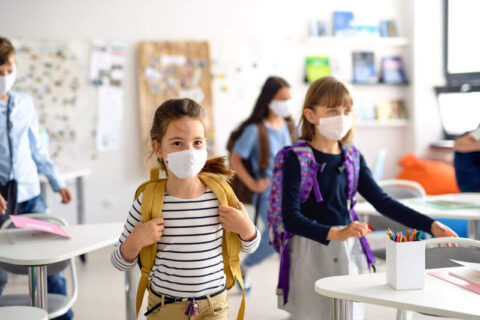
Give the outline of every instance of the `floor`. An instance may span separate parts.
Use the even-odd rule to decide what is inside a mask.
[[[124,273],[115,270],[110,262],[110,248],[106,248],[87,255],[87,263],[83,264],[77,259],[77,273],[79,281],[79,294],[78,299],[74,306],[75,319],[89,320],[102,319],[112,319],[121,320],[125,318]],[[247,309],[245,319],[251,320],[286,320],[291,319],[287,313],[277,308],[275,290],[278,266],[278,261],[275,257],[266,261],[258,267],[251,270],[253,288],[246,300]],[[366,305],[366,320],[381,319],[395,319],[396,310],[372,305]],[[26,276],[11,276],[5,294],[26,292],[27,284]],[[240,291],[235,287],[229,292],[230,310],[230,319],[236,319],[237,312],[241,297]],[[414,313],[412,319],[416,320],[439,319],[434,317],[430,317]]]

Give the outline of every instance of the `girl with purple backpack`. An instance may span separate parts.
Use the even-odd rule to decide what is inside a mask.
[[[283,171],[277,190],[281,190],[281,216],[286,233],[291,235],[286,248],[289,259],[289,268],[287,263],[286,296],[279,300],[279,307],[286,310],[296,319],[306,320],[331,319],[329,298],[318,295],[314,290],[314,282],[323,277],[363,273],[366,265],[374,267],[375,259],[364,237],[370,230],[367,224],[359,221],[353,209],[355,202],[353,197],[357,191],[382,214],[407,226],[428,232],[436,237],[457,236],[450,228],[432,219],[401,204],[385,194],[375,181],[363,157],[354,146],[349,144],[353,137],[352,97],[344,84],[332,77],[325,77],[313,82],[306,95],[301,122],[301,139],[304,143],[295,145],[286,153],[282,163],[278,165]],[[354,319],[363,319],[363,305],[354,303]],[[312,161],[303,161],[304,157],[299,154],[306,151],[313,156]],[[305,188],[308,183],[307,175],[312,175],[310,186]],[[311,166],[314,162],[313,175],[310,167],[305,170],[302,166]],[[270,206],[275,206],[271,195]],[[274,171],[274,189],[276,180]]]

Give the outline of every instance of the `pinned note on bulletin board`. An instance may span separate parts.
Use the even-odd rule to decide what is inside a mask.
[[[83,166],[95,157],[94,139],[95,135],[95,108],[89,108],[94,93],[88,83],[88,65],[90,49],[90,42],[81,40],[54,40],[12,39],[16,50],[17,79],[12,90],[26,93],[31,97],[38,116],[40,127],[48,132],[48,137],[41,141],[48,145],[50,156],[62,171],[71,170]]]
[[[210,153],[214,152],[213,114],[209,46],[208,42],[184,41],[178,41],[172,42],[166,41],[164,42],[143,42],[139,44],[138,49],[139,60],[138,69],[139,105],[141,128],[141,143],[143,147],[144,165],[149,168],[155,165],[156,161],[150,157],[149,153],[151,149],[149,133],[152,123],[155,110],[167,99],[188,97],[201,104],[205,110],[210,124],[208,129],[207,136],[209,144],[208,148]]]

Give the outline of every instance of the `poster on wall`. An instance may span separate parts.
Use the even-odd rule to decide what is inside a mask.
[[[166,100],[174,98],[190,98],[201,104],[207,114],[209,125],[207,136],[209,144],[208,148],[211,155],[214,151],[214,144],[213,118],[209,46],[208,42],[180,41],[176,42],[141,42],[138,47],[139,63],[138,67],[139,99],[139,106],[141,126],[141,136],[145,159],[144,164],[148,169],[155,164],[155,160],[151,158],[149,152],[151,148],[149,134],[153,119],[154,113],[158,106]]]
[[[90,44],[86,41],[29,40],[21,39],[14,39],[13,43],[16,49],[17,77],[13,90],[26,93],[31,96],[38,114],[41,129],[45,132],[43,143],[48,144],[50,155],[52,159],[62,171],[78,169],[95,156],[94,140],[95,132],[95,108],[91,108],[92,90],[88,85],[88,57],[90,50]]]
[[[89,78],[91,84],[97,87],[97,104],[98,108],[97,117],[96,142],[97,150],[105,152],[119,150],[120,146],[121,128],[123,116],[123,88],[125,64],[125,45],[118,43],[112,43],[100,40],[96,40],[92,42]]]

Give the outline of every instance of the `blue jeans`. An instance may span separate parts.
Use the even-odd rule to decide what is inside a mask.
[[[41,195],[37,196],[24,202],[18,203],[18,214],[33,213],[46,213],[47,207]],[[58,274],[48,275],[47,278],[47,289],[48,293],[53,293],[67,296],[66,287],[66,282],[64,277],[62,273],[56,273]],[[0,295],[1,295],[5,287],[8,280],[8,273],[5,271],[0,269]],[[73,313],[70,309],[68,312],[63,315],[59,317],[55,318],[55,320],[68,320],[73,319]]]
[[[261,232],[261,240],[259,246],[256,251],[250,254],[244,259],[242,263],[242,267],[249,268],[259,264],[276,252],[269,243],[269,233],[267,220],[268,208],[268,201],[269,189],[258,196],[257,195],[255,200],[259,201],[258,210],[258,218],[262,223],[264,228]]]

